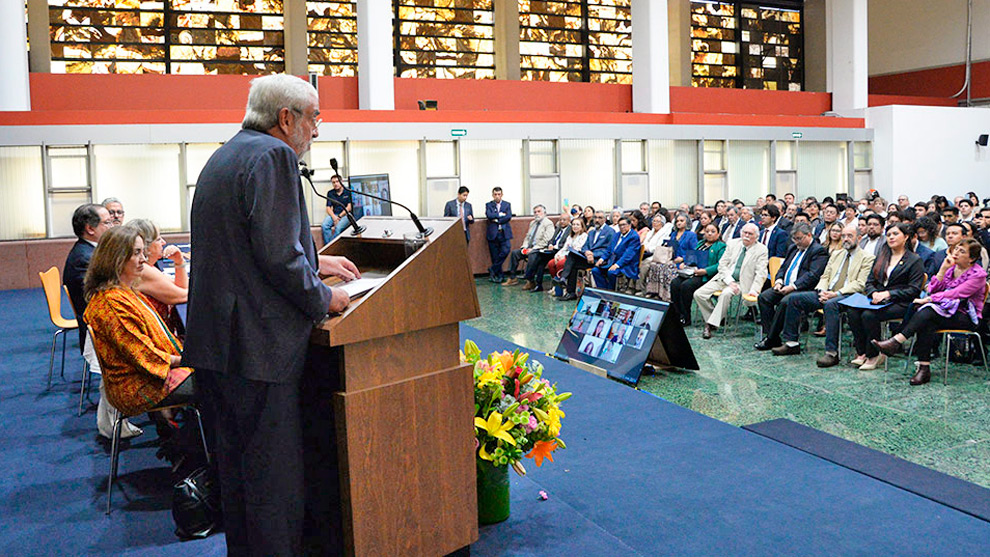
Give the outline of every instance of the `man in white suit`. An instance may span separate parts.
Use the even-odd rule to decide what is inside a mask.
[[[732,298],[737,295],[751,296],[754,304],[768,274],[768,254],[766,246],[758,242],[759,229],[757,225],[750,223],[743,226],[739,238],[728,241],[725,251],[719,261],[718,270],[715,276],[695,292],[694,298],[706,323],[702,337],[710,340],[713,330],[720,325],[727,311]],[[712,304],[712,297],[716,291],[722,291],[716,303]]]

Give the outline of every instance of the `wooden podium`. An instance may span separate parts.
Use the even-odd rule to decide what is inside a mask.
[[[404,235],[417,232],[412,220],[387,217],[365,217],[358,221],[368,229],[356,238],[349,228],[321,250],[321,254],[346,256],[366,275],[385,275],[386,281],[353,302],[345,312],[326,321],[312,332],[311,342],[335,348],[342,389],[333,394],[345,549],[349,555],[444,555],[471,544],[478,538],[473,421],[474,408],[472,366],[459,364],[459,322],[481,315],[463,231],[456,219],[420,219],[424,226],[435,229],[426,244],[408,256]]]

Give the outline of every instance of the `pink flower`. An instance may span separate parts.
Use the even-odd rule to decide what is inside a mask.
[[[539,492],[539,498],[544,501],[548,500],[548,495],[546,491],[542,490],[540,491]]]
[[[527,433],[534,431],[538,426],[538,422],[535,417],[531,414],[529,418],[528,422],[524,427]]]

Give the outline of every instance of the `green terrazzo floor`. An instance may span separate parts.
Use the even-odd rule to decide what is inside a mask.
[[[701,370],[697,372],[664,372],[642,378],[638,387],[677,404],[734,425],[745,425],[777,418],[785,418],[990,488],[990,381],[981,367],[950,363],[948,387],[941,384],[941,365],[933,367],[933,383],[918,387],[909,386],[904,358],[893,358],[888,370],[862,371],[845,364],[826,369],[817,368],[814,361],[823,352],[823,339],[802,335],[803,355],[780,357],[753,349],[755,331],[753,323],[742,324],[707,341],[701,339],[701,327],[695,326],[686,329]],[[554,352],[576,302],[559,302],[545,292],[529,293],[517,286],[504,287],[479,278],[476,285],[483,315],[467,324],[534,350]]]

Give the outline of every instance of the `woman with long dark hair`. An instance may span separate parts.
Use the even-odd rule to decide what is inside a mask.
[[[701,231],[703,240],[698,244],[696,249],[708,252],[707,267],[700,267],[694,270],[694,275],[686,276],[680,274],[673,279],[670,286],[670,294],[671,302],[678,310],[682,324],[686,326],[690,326],[691,305],[695,291],[716,274],[719,261],[726,248],[726,244],[721,241],[718,227],[709,222]]]
[[[911,303],[919,294],[924,284],[924,266],[921,258],[910,249],[913,227],[905,222],[888,226],[886,233],[886,242],[881,248],[865,286],[864,294],[879,309],[867,309],[849,308],[849,325],[852,332],[857,356],[850,362],[863,370],[872,370],[883,364],[884,357],[871,341],[881,339],[881,322],[904,317]]]
[[[921,306],[901,330],[890,339],[882,341],[872,340],[872,344],[885,354],[892,355],[899,352],[903,343],[917,333],[913,351],[917,358],[917,371],[910,381],[910,385],[920,385],[930,381],[930,356],[937,339],[934,331],[946,329],[976,330],[982,316],[987,284],[987,272],[975,263],[980,256],[981,246],[975,240],[968,238],[961,241],[945,259],[936,274],[928,284],[926,297],[915,299],[914,304]]]

